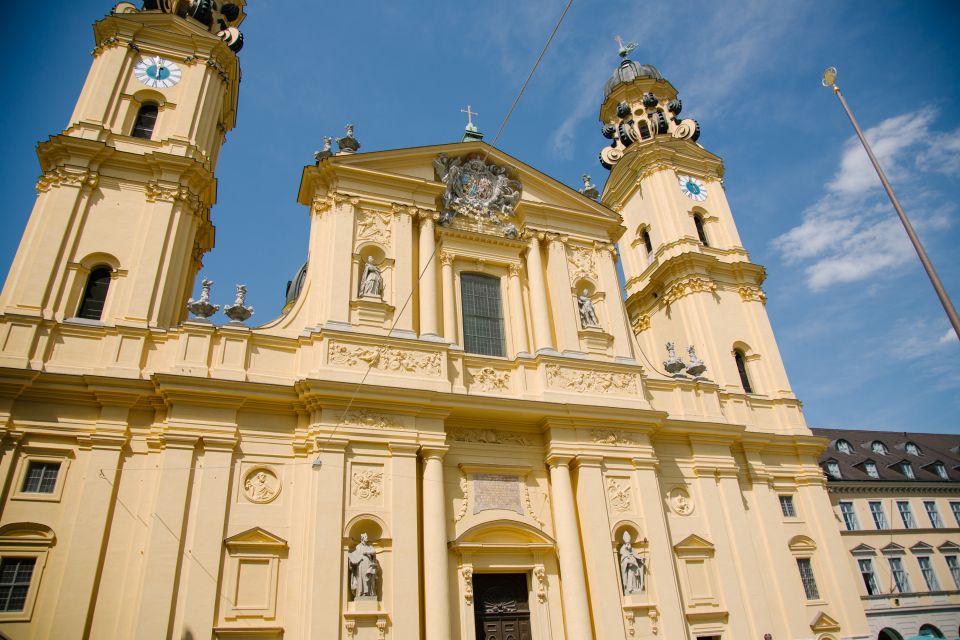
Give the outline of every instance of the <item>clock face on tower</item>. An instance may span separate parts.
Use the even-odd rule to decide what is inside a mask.
[[[680,188],[684,195],[691,199],[702,203],[707,197],[707,190],[704,182],[694,177],[683,175],[679,175],[678,180]]]
[[[179,66],[174,62],[157,56],[142,58],[134,68],[134,73],[138,80],[147,86],[155,88],[168,88],[173,86],[180,80],[182,72]]]

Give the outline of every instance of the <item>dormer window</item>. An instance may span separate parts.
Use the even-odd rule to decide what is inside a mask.
[[[841,439],[836,441],[835,447],[837,451],[846,454],[853,454],[854,450],[850,442]]]
[[[922,454],[920,448],[915,443],[911,442],[907,442],[905,445],[905,449],[906,453],[915,456],[921,456]]]
[[[949,476],[945,465],[940,462],[936,462],[931,466],[934,473],[940,478],[944,480],[949,480]]]
[[[901,473],[906,477],[910,479],[915,479],[915,474],[913,470],[912,466],[909,462],[903,461],[898,464],[898,468]]]
[[[881,442],[877,440],[871,443],[871,451],[878,455],[887,455],[888,451],[887,447]]]
[[[828,476],[833,479],[841,479],[842,477],[839,466],[839,465],[835,460],[830,460],[825,463],[825,469]]]
[[[875,479],[879,479],[879,475],[877,466],[875,462],[867,460],[863,463],[863,467],[868,476]]]

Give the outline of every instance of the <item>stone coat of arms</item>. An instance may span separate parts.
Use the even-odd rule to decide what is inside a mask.
[[[433,162],[438,179],[447,186],[443,197],[440,224],[449,225],[459,216],[471,218],[482,226],[486,223],[500,228],[504,236],[515,239],[518,234],[516,226],[509,220],[515,216],[515,208],[521,197],[522,186],[520,182],[509,178],[505,167],[486,162],[482,157],[476,155],[463,158],[451,158],[441,153]]]

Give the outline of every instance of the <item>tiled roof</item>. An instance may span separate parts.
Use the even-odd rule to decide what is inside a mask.
[[[944,465],[951,482],[960,482],[960,435],[880,431],[812,428],[813,435],[830,439],[829,445],[820,458],[820,464],[825,470],[827,461],[833,460],[837,462],[842,480],[865,481],[933,482],[944,482],[932,466],[938,461]],[[907,478],[898,468],[898,462],[910,462],[916,479]],[[867,461],[873,461],[876,465],[879,478],[874,478],[868,475],[863,465]],[[852,447],[854,453],[845,453],[836,447],[839,440],[846,440]],[[876,441],[883,443],[887,451],[886,455],[875,453],[871,444]],[[908,442],[916,444],[919,449],[919,455],[914,455],[906,451]],[[835,480],[828,473],[828,480]]]

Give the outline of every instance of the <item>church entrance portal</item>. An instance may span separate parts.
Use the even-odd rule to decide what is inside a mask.
[[[476,640],[532,640],[530,615],[526,574],[473,574],[473,587],[476,605]]]

